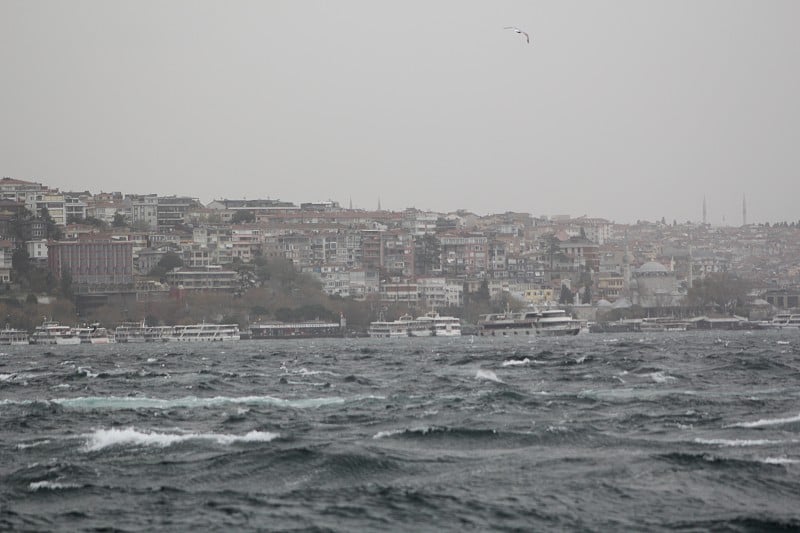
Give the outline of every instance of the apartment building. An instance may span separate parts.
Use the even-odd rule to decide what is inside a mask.
[[[26,196],[25,203],[26,208],[37,217],[41,217],[45,209],[55,224],[62,227],[66,225],[66,219],[65,198],[63,194],[57,191],[49,190],[42,190],[44,191],[28,192]]]
[[[449,234],[440,236],[440,242],[443,274],[453,277],[468,277],[483,276],[489,268],[488,238],[480,234]]]

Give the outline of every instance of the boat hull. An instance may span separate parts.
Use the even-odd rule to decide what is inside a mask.
[[[581,330],[580,326],[571,326],[568,327],[534,328],[536,327],[523,328],[483,329],[479,331],[479,335],[484,336],[514,336],[518,335],[539,336],[571,336],[578,335]]]

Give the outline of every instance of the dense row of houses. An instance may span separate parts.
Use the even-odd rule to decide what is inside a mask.
[[[297,269],[317,277],[328,295],[442,307],[463,305],[465,296],[485,282],[493,296],[505,292],[536,305],[560,299],[565,288],[578,302],[667,307],[679,305],[693,283],[712,273],[729,272],[753,281],[772,306],[796,307],[800,273],[800,228],[792,226],[751,226],[715,228],[697,223],[674,224],[643,222],[627,226],[599,218],[535,217],[526,213],[506,213],[480,216],[464,211],[440,213],[410,208],[400,212],[345,209],[334,201],[299,204],[275,200],[216,200],[206,205],[191,197],[57,191],[39,183],[3,178],[0,183],[0,280],[12,283],[11,258],[14,250],[23,245],[31,261],[46,264],[57,280],[68,274],[77,294],[143,293],[178,288],[186,290],[235,290],[247,283],[232,265],[251,262],[257,257],[289,259]],[[142,281],[169,251],[180,255],[184,266],[166,273],[164,284]],[[22,208],[35,215],[19,223]]]

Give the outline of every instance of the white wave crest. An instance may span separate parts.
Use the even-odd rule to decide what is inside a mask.
[[[769,457],[760,461],[766,464],[774,465],[795,464],[800,464],[800,460],[796,459],[792,459],[785,457]]]
[[[320,370],[309,370],[304,367],[292,372],[293,373],[302,375],[306,376],[319,375],[326,375],[336,376],[340,375],[332,371]]]
[[[448,430],[445,428],[434,426],[419,426],[421,427],[403,428],[399,429],[382,431],[375,434],[372,438],[375,439],[388,438],[396,435],[409,434],[415,434],[426,435],[430,433],[446,431]]]
[[[50,440],[45,439],[45,440],[28,443],[18,443],[15,447],[19,450],[27,449],[37,447],[43,445],[49,444]]]
[[[372,436],[373,439],[379,439],[386,438],[405,433],[407,429],[398,429],[394,430],[381,431]]]
[[[503,362],[502,365],[503,367],[512,366],[517,366],[526,365],[530,363],[530,361],[527,357],[521,360],[508,360]]]
[[[499,383],[503,383],[492,370],[479,369],[475,375],[475,379],[485,380]]]
[[[171,399],[163,399],[143,397],[122,397],[116,396],[94,397],[58,398],[49,401],[66,408],[77,409],[162,409],[185,408],[202,408],[222,406],[230,404],[236,405],[243,404],[263,404],[291,408],[314,408],[332,405],[339,405],[354,401],[373,400],[385,400],[384,396],[366,395],[361,395],[350,398],[331,397],[296,399],[291,400],[267,396],[223,397],[200,398],[193,396]],[[11,404],[20,404],[31,403],[26,400],[17,401],[7,400]]]
[[[99,374],[97,373],[92,372],[90,368],[86,367],[78,367],[77,372],[83,374],[87,377],[91,378],[95,378],[99,376]]]
[[[734,447],[764,446],[789,443],[794,441],[762,439],[755,439],[751,440],[745,439],[709,439],[697,438],[693,441],[698,444],[713,445],[717,446]]]
[[[658,383],[664,383],[677,380],[676,378],[665,373],[661,371],[657,371],[647,375],[655,382]]]
[[[140,431],[132,427],[121,429],[113,428],[108,430],[102,429],[88,435],[85,450],[90,451],[96,451],[113,446],[123,446],[127,445],[167,447],[173,444],[193,440],[208,440],[220,444],[227,445],[237,442],[269,442],[280,436],[276,433],[253,431],[241,436],[237,435],[209,433],[163,433],[152,431]]]
[[[53,490],[75,488],[80,488],[80,486],[75,484],[62,483],[51,481],[39,481],[37,482],[31,482],[29,485],[29,490],[33,492],[41,490]]]
[[[754,428],[774,426],[800,422],[800,415],[792,417],[771,419],[763,419],[751,422],[742,422],[730,425],[729,427]]]

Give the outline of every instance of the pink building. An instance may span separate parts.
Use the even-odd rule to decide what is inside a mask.
[[[133,241],[114,241],[106,239],[83,239],[75,241],[48,242],[48,263],[51,271],[57,280],[61,280],[67,272],[71,277],[73,288],[76,294],[100,293],[118,292],[132,290],[134,285],[133,272]]]

